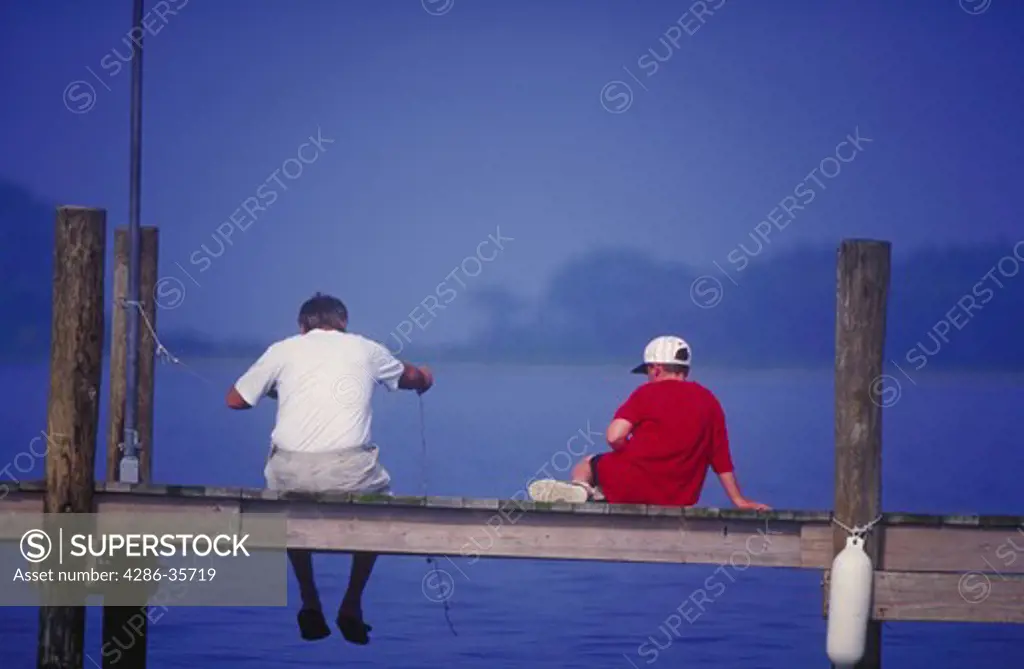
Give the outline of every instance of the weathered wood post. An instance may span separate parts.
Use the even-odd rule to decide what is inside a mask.
[[[95,450],[98,431],[104,324],[104,273],[106,230],[106,211],[99,209],[66,206],[57,210],[55,231],[50,372],[47,418],[46,488],[44,513],[91,513],[93,509]],[[81,606],[40,606],[37,668],[42,669],[80,669],[83,665],[83,650],[85,626],[85,608]]]
[[[156,329],[156,308],[154,295],[158,273],[158,228],[144,226],[141,230],[140,269],[140,300],[141,304],[138,371],[137,425],[141,447],[139,477],[139,483],[151,483],[155,376],[155,340],[146,323]],[[117,228],[114,239],[114,296],[110,358],[110,416],[107,446],[106,477],[108,481],[118,481],[126,401],[127,321],[123,302],[127,295],[130,252],[130,238],[128,228]],[[101,651],[104,669],[139,668],[146,666],[148,607],[130,607],[104,606]]]
[[[142,227],[141,232],[140,267],[140,299],[144,316],[140,316],[137,422],[139,440],[143,447],[140,452],[140,483],[151,483],[153,415],[155,380],[155,339],[146,324],[147,320],[156,329],[157,312],[154,295],[158,271],[159,232],[156,227]],[[126,390],[127,327],[123,302],[127,294],[130,237],[126,228],[115,229],[114,249],[114,296],[110,356],[110,415],[107,445],[106,476],[109,481],[117,481],[121,454],[120,445],[123,437]]]
[[[849,527],[870,523],[881,511],[881,451],[883,398],[880,394],[884,353],[887,296],[890,279],[891,246],[888,242],[865,240],[844,240],[839,247],[837,277],[835,448],[835,517]],[[878,669],[881,665],[881,624],[872,620],[869,624],[864,659],[857,665],[857,669]],[[868,534],[865,547],[876,571],[881,570],[879,532]],[[833,555],[844,549],[848,533],[835,526],[833,537]]]

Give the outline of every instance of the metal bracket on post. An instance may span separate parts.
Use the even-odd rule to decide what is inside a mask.
[[[138,456],[139,448],[139,439],[137,430],[125,430],[126,439],[130,442],[120,444],[120,449],[123,454],[119,466],[119,481],[121,482],[134,484],[139,483],[139,460]]]

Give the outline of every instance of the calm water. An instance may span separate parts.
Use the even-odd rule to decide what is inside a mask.
[[[730,669],[826,667],[819,572],[756,568],[741,572],[693,623],[683,623],[676,637],[666,637],[664,622],[716,567],[486,560],[445,565],[455,580],[450,612],[458,637],[449,632],[441,606],[422,593],[427,567],[423,558],[382,557],[365,598],[366,617],[375,627],[371,646],[360,648],[344,643],[337,634],[315,645],[298,640],[293,608],[233,609],[171,608],[151,629],[151,668],[337,666],[402,668],[498,667],[583,668],[645,666]],[[510,498],[541,468],[565,467],[566,441],[580,430],[599,430],[638,379],[614,367],[523,368],[494,366],[441,366],[435,389],[425,396],[428,448],[425,470],[420,450],[416,395],[378,393],[375,432],[397,492],[419,493],[425,471],[431,494]],[[1024,451],[1019,444],[1019,413],[1024,397],[1024,382],[1007,378],[946,376],[918,379],[885,415],[884,497],[886,510],[1024,514]],[[740,480],[749,496],[782,508],[831,508],[833,475],[832,378],[828,372],[729,373],[708,371],[698,377],[718,393],[727,411]],[[224,390],[245,367],[246,360],[192,363],[205,380],[177,368],[161,367],[157,393],[155,478],[158,482],[261,486],[261,472],[273,417],[273,403],[244,414],[223,409]],[[902,669],[1020,667],[1024,661],[1024,627],[948,624],[898,624],[885,627],[885,665]],[[7,465],[44,428],[47,374],[43,365],[0,367],[0,417],[5,428],[0,461]],[[2,608],[0,630],[5,667],[34,667],[37,610]],[[344,556],[320,556],[317,566],[325,607],[339,601],[349,564]],[[87,651],[99,662],[99,609],[90,609]],[[701,504],[720,505],[725,501],[716,480],[710,479]],[[25,477],[42,478],[42,462]]]

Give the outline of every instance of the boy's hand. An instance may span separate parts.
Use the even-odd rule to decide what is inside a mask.
[[[763,511],[770,510],[771,507],[765,504],[746,499],[747,498],[742,498],[733,501],[735,506],[740,509]]]

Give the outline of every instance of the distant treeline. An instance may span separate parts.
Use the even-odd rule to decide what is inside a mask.
[[[605,359],[639,351],[652,335],[677,332],[693,344],[695,358],[715,365],[764,367],[832,365],[834,357],[836,298],[836,248],[800,247],[785,251],[770,247],[741,265],[709,263],[705,268],[656,261],[640,253],[624,251],[599,252],[573,260],[555,275],[539,305],[520,304],[511,294],[492,290],[476,300],[488,313],[489,324],[476,338],[472,348],[493,357],[570,358]],[[1024,370],[1024,242],[1012,241],[968,247],[935,248],[910,254],[894,253],[887,322],[887,357],[899,365],[921,370],[926,366]]]
[[[657,261],[639,252],[617,250],[599,251],[572,260],[557,272],[537,304],[524,302],[511,292],[496,287],[467,294],[484,318],[485,325],[465,345],[403,350],[403,356],[489,361],[574,362],[633,359],[656,334],[678,333],[692,343],[697,361],[718,366],[755,367],[814,367],[831,365],[834,356],[836,248],[757,246],[751,243],[739,259],[700,267]],[[907,254],[895,249],[887,326],[887,357],[910,371],[926,367],[1024,370],[1024,242],[1011,240],[969,247],[938,247]],[[16,187],[0,183],[0,305],[4,315],[0,349],[4,358],[45,355],[49,348],[52,265],[53,208]],[[214,333],[160,333],[165,342],[175,353],[206,356],[255,355],[268,343],[218,339]],[[385,341],[395,351],[402,342]]]

